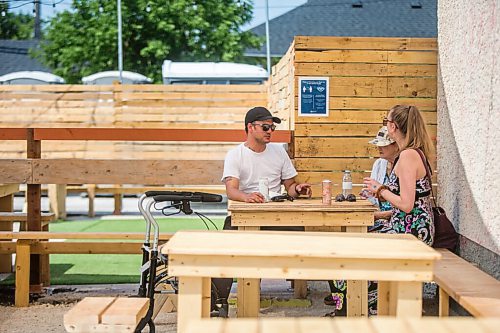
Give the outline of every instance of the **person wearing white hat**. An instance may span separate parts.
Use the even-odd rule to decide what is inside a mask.
[[[393,139],[389,137],[387,127],[383,125],[378,132],[375,138],[368,142],[378,147],[380,158],[375,161],[372,167],[372,170],[370,178],[374,179],[382,184],[388,184],[389,177],[394,161],[400,152],[397,144]],[[367,196],[367,199],[374,204],[379,206],[381,211],[375,213],[375,220],[382,219],[390,219],[390,211],[391,207],[390,204],[384,202],[381,207],[376,198],[368,195],[368,192],[362,190],[362,196]]]

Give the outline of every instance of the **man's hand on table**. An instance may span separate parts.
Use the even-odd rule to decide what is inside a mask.
[[[311,185],[307,183],[300,183],[302,184],[298,184],[295,186],[295,190],[298,195],[305,195],[310,198],[312,196],[312,192]]]
[[[250,203],[263,203],[265,202],[265,198],[264,197],[261,193],[257,192],[252,192],[254,193],[250,193],[246,194],[245,201],[245,202]]]

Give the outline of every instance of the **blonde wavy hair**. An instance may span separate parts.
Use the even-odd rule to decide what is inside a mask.
[[[434,146],[430,137],[424,120],[420,112],[416,106],[408,105],[395,105],[389,112],[392,122],[394,122],[397,127],[405,136],[405,143],[404,147],[400,147],[400,151],[410,148],[417,148],[423,151],[424,154],[428,160],[435,155],[435,151]]]

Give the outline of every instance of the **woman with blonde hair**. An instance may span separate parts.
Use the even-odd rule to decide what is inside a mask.
[[[429,166],[428,159],[434,152],[433,146],[420,111],[414,106],[396,105],[389,112],[386,118],[388,134],[397,144],[400,151],[399,155],[394,162],[394,166],[390,175],[388,184],[384,185],[372,178],[364,178],[365,189],[370,192],[381,202],[388,201],[393,207],[390,220],[390,225],[393,232],[402,233],[411,233],[427,244],[432,246],[434,238],[434,228],[431,201],[431,181],[426,175],[426,162]]]

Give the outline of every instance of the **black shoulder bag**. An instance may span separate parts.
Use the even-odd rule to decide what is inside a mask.
[[[426,169],[426,173],[430,183],[431,187],[431,194],[433,198],[434,203],[434,207],[432,207],[434,220],[435,231],[434,242],[432,246],[435,248],[445,248],[453,252],[455,251],[458,241],[458,234],[455,229],[453,225],[446,215],[445,210],[437,205],[435,197],[433,193],[432,186],[432,181],[430,168],[425,157],[423,153],[420,149],[415,149],[419,154]]]

